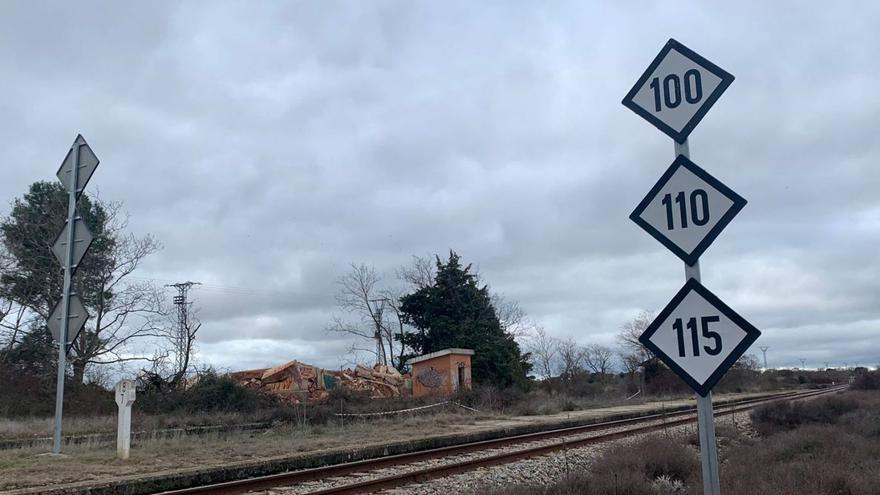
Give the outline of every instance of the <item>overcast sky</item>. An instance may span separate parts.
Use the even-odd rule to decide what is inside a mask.
[[[671,36],[737,77],[690,137],[691,158],[750,202],[702,257],[702,283],[764,333],[755,345],[767,345],[770,366],[880,363],[880,171],[880,29],[879,2],[687,2],[325,2],[21,2],[0,3],[0,129],[5,144],[0,213],[34,181],[51,179],[78,131],[83,134],[101,161],[88,192],[125,203],[133,233],[152,233],[165,245],[136,275],[161,284],[189,280],[203,282],[190,293],[201,309],[200,361],[222,369],[260,367],[295,359],[335,368],[344,362],[347,340],[324,332],[335,308],[336,280],[352,262],[374,265],[388,287],[397,285],[393,270],[417,256],[456,250],[498,292],[518,303],[553,336],[614,345],[620,325],[643,310],[660,310],[684,283],[683,262],[626,217],[674,159],[672,140],[619,103],[621,99]]]

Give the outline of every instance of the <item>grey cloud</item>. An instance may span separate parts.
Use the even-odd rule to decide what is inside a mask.
[[[681,262],[626,218],[674,157],[670,140],[620,105],[620,100],[668,37],[675,37],[738,77],[691,137],[692,159],[750,201],[702,259],[705,284],[764,331],[770,346],[805,353],[816,345],[832,360],[879,352],[867,337],[875,320],[878,189],[876,123],[880,117],[880,100],[873,96],[880,74],[876,57],[878,6],[872,2],[804,7],[799,2],[710,4],[691,2],[673,10],[660,1],[637,6],[570,2],[508,6],[469,3],[417,4],[390,1],[366,4],[211,3],[128,5],[7,4],[0,7],[0,57],[6,97],[0,102],[7,153],[2,198],[13,199],[35,180],[49,180],[76,132],[83,132],[102,161],[89,189],[108,199],[124,199],[135,233],[154,232],[166,248],[147,262],[139,276],[163,280],[199,280],[207,285],[193,291],[205,322],[201,358],[220,367],[260,366],[297,357],[333,366],[347,350],[346,342],[320,332],[334,313],[335,280],[354,262],[373,264],[394,287],[393,271],[413,255],[457,249],[494,288],[518,302],[553,335],[612,344],[620,325],[643,309],[660,309],[683,283]],[[839,339],[821,340],[832,330]]]

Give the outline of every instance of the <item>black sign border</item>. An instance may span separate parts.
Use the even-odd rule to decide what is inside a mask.
[[[674,39],[670,38],[633,87],[622,100],[622,104],[636,113],[679,143],[684,143],[690,134],[733,81],[735,77]],[[666,56],[672,48],[721,79],[719,86],[711,93],[704,103],[682,129],[678,132],[658,118],[634,102],[634,97]]]
[[[683,155],[679,155],[651,189],[630,215],[629,218],[690,266],[694,265],[723,230],[747,203],[745,199]],[[661,232],[641,217],[641,215],[668,181],[680,167],[684,167],[714,188],[733,202],[729,209],[690,253],[686,252]]]
[[[642,334],[638,340],[661,360],[701,396],[705,397],[730,368],[761,335],[760,331],[743,318],[694,278],[690,278]],[[708,378],[703,384],[699,383],[677,364],[674,359],[665,353],[650,340],[653,335],[667,319],[669,316],[691,291],[696,292],[725,316],[745,331],[746,336]]]

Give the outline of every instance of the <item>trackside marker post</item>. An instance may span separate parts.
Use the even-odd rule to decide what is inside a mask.
[[[735,78],[730,74],[671,38],[621,102],[673,139],[675,160],[631,214],[629,218],[685,262],[685,284],[638,339],[643,345],[695,390],[697,396],[698,422],[704,495],[720,495],[720,481],[711,390],[718,381],[760,335],[759,331],[702,285],[699,258],[736,214],[745,206],[747,201],[690,160],[688,136]]]
[[[130,454],[131,434],[131,409],[136,397],[136,390],[135,383],[131,380],[119,380],[115,387],[115,398],[118,408],[117,447],[117,458],[127,460]]]

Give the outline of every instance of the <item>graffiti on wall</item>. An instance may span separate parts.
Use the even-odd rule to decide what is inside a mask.
[[[428,388],[438,388],[443,385],[445,377],[437,371],[432,368],[421,371],[416,377],[420,384]]]

